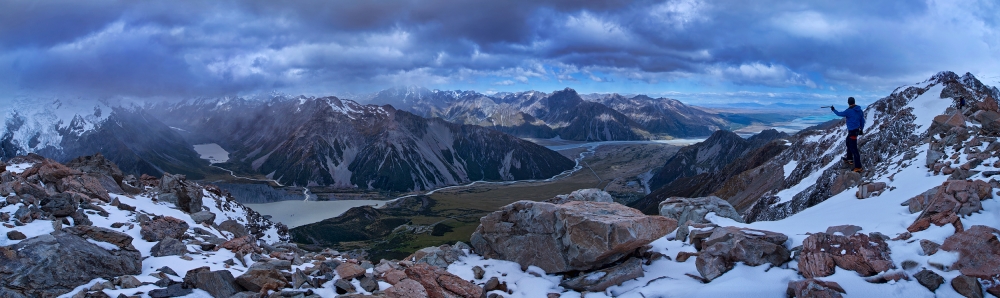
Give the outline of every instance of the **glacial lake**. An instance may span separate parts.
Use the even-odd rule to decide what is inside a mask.
[[[264,215],[270,215],[272,221],[280,222],[292,228],[320,221],[338,216],[342,214],[351,208],[368,205],[369,206],[380,207],[389,201],[369,200],[351,200],[329,201],[304,201],[294,200],[260,204],[246,204],[244,205]]]

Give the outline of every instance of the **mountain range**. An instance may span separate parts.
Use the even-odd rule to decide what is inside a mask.
[[[537,91],[496,93],[489,95],[471,91],[452,91],[430,90],[419,87],[398,87],[381,91],[368,100],[373,103],[388,104],[424,117],[438,117],[451,122],[477,125],[527,138],[551,138],[556,136],[566,140],[589,141],[640,140],[655,138],[682,138],[708,136],[714,131],[740,125],[722,117],[668,98],[652,98],[642,95],[627,97],[616,94],[602,96],[588,95],[586,100],[574,90],[568,88],[547,94]]]

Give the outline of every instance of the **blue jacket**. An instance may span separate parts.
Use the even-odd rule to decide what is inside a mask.
[[[842,112],[839,112],[834,109],[833,112],[837,115],[842,117],[846,117],[846,125],[848,130],[860,129],[862,132],[864,129],[865,120],[864,117],[864,113],[860,106],[855,105],[847,109]]]

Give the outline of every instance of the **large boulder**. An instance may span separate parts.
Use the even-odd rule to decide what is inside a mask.
[[[167,237],[159,242],[151,248],[150,253],[153,257],[157,257],[168,256],[174,255],[181,256],[187,253],[187,246],[182,242],[171,237]]]
[[[173,175],[165,172],[159,183],[158,189],[160,193],[156,196],[158,200],[165,201],[173,203],[181,210],[188,213],[195,213],[203,210],[202,201],[204,196],[202,188],[192,182],[187,181],[185,175]]]
[[[716,215],[732,219],[738,222],[743,222],[742,217],[730,203],[715,196],[710,196],[706,197],[693,198],[671,197],[659,203],[659,215],[674,219],[679,224],[676,235],[676,239],[685,240],[688,234],[688,230],[689,222],[694,223],[707,223],[705,216],[710,212],[714,212]]]
[[[126,192],[123,189],[123,180],[125,176],[116,164],[107,159],[100,153],[96,153],[95,155],[78,157],[65,164],[68,167],[83,172],[97,179],[108,192],[113,193],[122,194]]]
[[[979,225],[975,225],[964,231],[960,232],[948,237],[939,249],[951,252],[957,252],[959,256],[958,260],[949,267],[952,269],[956,269],[965,275],[988,280],[996,278],[1000,278],[1000,241],[996,235],[1000,235],[1000,230],[992,227]]]
[[[140,235],[144,240],[152,242],[160,241],[169,237],[176,239],[182,239],[189,226],[185,221],[169,216],[165,216],[163,217],[157,217],[141,225]]]
[[[699,251],[696,261],[696,268],[705,280],[713,280],[734,267],[736,262],[740,262],[752,266],[757,266],[768,263],[778,267],[791,259],[790,251],[785,247],[785,243],[788,239],[787,235],[768,231],[734,227],[717,227],[700,229],[691,234],[691,241]]]
[[[203,290],[215,297],[229,297],[244,290],[241,286],[237,284],[235,279],[230,271],[226,270],[211,271],[209,267],[200,267],[191,270],[186,273],[183,279],[184,287],[189,288],[195,288]]]
[[[599,189],[581,189],[572,192],[569,194],[558,195],[545,201],[546,202],[556,204],[561,204],[576,201],[608,202],[613,202],[612,196],[608,193]]]
[[[862,233],[847,235],[820,233],[816,233],[807,237],[803,242],[798,265],[800,274],[807,278],[822,277],[832,275],[837,267],[856,272],[863,276],[872,276],[896,267],[890,257],[890,250],[884,238],[880,237],[876,234],[868,235]]]
[[[130,236],[110,230],[86,226],[65,228],[52,233],[31,238],[9,247],[0,247],[0,292],[17,293],[29,297],[53,297],[67,293],[80,285],[87,283],[96,278],[104,278],[110,280],[117,276],[142,274],[141,254],[131,244]]]
[[[41,210],[51,214],[57,217],[64,217],[72,215],[76,211],[79,206],[79,200],[69,193],[59,193],[42,199],[41,200]]]
[[[481,223],[470,239],[476,252],[487,258],[503,259],[519,263],[522,267],[537,266],[550,273],[596,269],[619,260],[632,253],[638,248],[666,235],[678,226],[675,220],[660,216],[648,216],[636,210],[616,203],[576,201],[558,205],[549,203],[525,201],[520,201],[508,205],[482,218]]]

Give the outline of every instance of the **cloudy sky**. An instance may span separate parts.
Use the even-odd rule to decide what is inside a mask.
[[[925,80],[938,71],[971,72],[989,85],[1000,85],[1000,4],[994,0],[868,1],[712,1],[690,0],[646,1],[535,0],[267,1],[54,1],[0,0],[0,99],[17,97],[150,98],[179,98],[258,94],[276,91],[289,94],[342,95],[376,91],[394,86],[415,85],[447,90],[508,91],[538,90],[548,92],[569,86],[583,93],[639,93],[668,96],[691,102],[749,101],[810,103],[854,95],[867,102],[886,95],[896,87]]]

